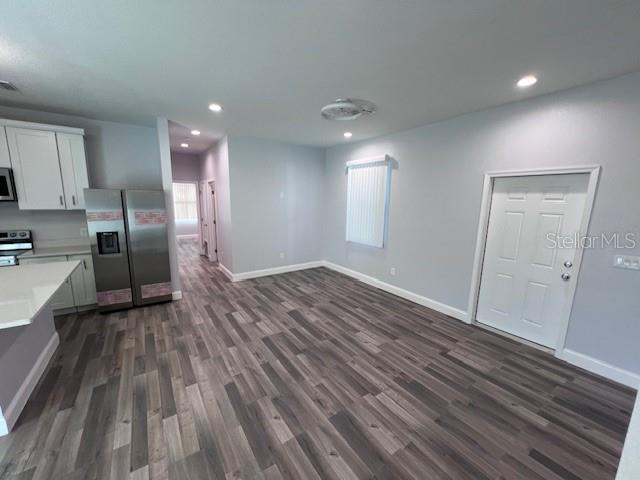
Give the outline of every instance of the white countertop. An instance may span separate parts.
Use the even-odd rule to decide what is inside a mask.
[[[10,328],[30,324],[32,320],[42,309],[66,280],[81,263],[77,260],[72,261],[0,267],[0,329]]]
[[[89,245],[74,245],[70,246],[44,247],[38,247],[19,256],[19,258],[39,258],[57,256],[75,255],[86,254],[90,254],[91,250]]]

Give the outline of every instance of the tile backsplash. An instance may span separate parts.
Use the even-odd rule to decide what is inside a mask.
[[[89,240],[86,236],[86,219],[84,211],[63,210],[59,211],[36,210],[32,211],[18,210],[16,203],[0,203],[0,230],[28,229],[32,231],[36,248],[88,244]]]

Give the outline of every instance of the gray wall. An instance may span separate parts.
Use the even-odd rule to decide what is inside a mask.
[[[84,128],[90,186],[94,188],[125,188],[158,189],[162,186],[161,179],[158,140],[155,128],[95,120],[74,116],[0,106],[0,117],[17,120]]]
[[[75,116],[0,106],[0,117],[17,120],[84,128],[90,186],[96,188],[161,188],[159,150],[156,129],[147,127],[94,120]],[[0,229],[32,229],[37,246],[50,246],[86,243],[88,238],[81,238],[81,228],[86,228],[85,212],[67,211],[19,211],[16,205],[0,204]]]
[[[8,415],[7,409],[15,397],[18,391],[25,381],[40,355],[56,332],[50,307],[46,306],[33,320],[31,324],[15,328],[3,329],[0,338],[0,389],[0,414]]]
[[[201,167],[202,162],[200,156],[196,154],[191,154],[172,152],[171,153],[172,177],[174,181],[181,181],[196,182],[200,181]]]
[[[225,137],[218,142],[202,155],[201,171],[200,175],[201,181],[215,181],[216,201],[216,212],[217,216],[216,223],[218,246],[217,244],[219,262],[232,272],[234,271],[232,238],[231,205],[231,195],[229,155],[228,139]]]
[[[322,253],[322,224],[321,209],[324,170],[324,150],[317,148],[305,147],[252,138],[229,137],[229,153],[231,173],[231,212],[233,219],[233,273],[239,273],[280,266],[320,260]]]
[[[27,229],[32,231],[36,247],[49,247],[71,245],[88,244],[88,238],[82,236],[81,229],[87,229],[85,211],[27,211],[19,210],[16,203],[0,203],[0,229],[6,230],[19,229]]]
[[[467,309],[484,172],[494,170],[597,164],[603,167],[589,234],[605,232],[634,232],[640,241],[640,189],[637,184],[640,174],[640,74],[634,74],[524,102],[520,102],[368,141],[330,148],[326,151],[324,250],[326,259],[462,310]],[[611,248],[585,251],[566,343],[567,348],[640,374],[640,356],[637,352],[640,335],[640,273],[611,268],[614,252]],[[387,153],[396,159],[399,166],[392,174],[388,246],[383,250],[347,245],[345,241],[346,160]],[[388,275],[391,266],[398,268],[396,277]],[[625,253],[640,256],[640,248]]]
[[[191,154],[171,152],[171,158],[172,176],[173,182],[199,182],[200,178],[201,160],[199,156],[195,154]],[[181,220],[175,219],[176,236],[191,236],[199,234],[198,220]]]

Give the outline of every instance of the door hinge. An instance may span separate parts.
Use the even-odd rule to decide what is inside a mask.
[[[218,250],[216,249],[213,250],[215,251],[213,252],[218,253]]]
[[[213,223],[215,226],[217,224],[215,220],[214,219]]]

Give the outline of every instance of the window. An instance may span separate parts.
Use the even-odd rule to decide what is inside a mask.
[[[175,219],[178,221],[197,221],[197,188],[195,183],[173,183],[173,195],[175,210]]]
[[[391,168],[389,156],[383,156],[367,159],[347,162],[347,214],[346,237],[347,241],[380,248],[384,247],[384,241],[390,183],[390,174]]]

